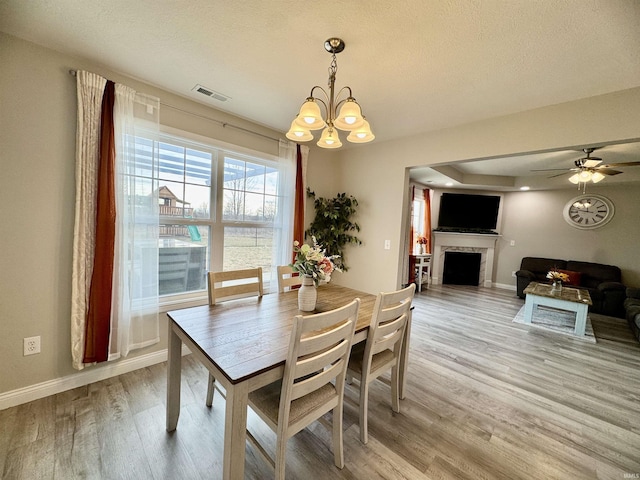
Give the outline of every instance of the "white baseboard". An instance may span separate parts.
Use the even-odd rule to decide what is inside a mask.
[[[104,365],[88,367],[76,374],[70,375],[0,394],[0,410],[2,410],[82,386],[90,384],[166,361],[168,353],[166,349],[115,362],[109,362]],[[182,356],[191,352],[183,345]]]
[[[508,290],[517,291],[516,285],[510,284],[495,283],[492,285],[496,288],[504,289]]]

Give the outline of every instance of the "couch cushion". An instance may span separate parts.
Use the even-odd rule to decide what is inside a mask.
[[[566,283],[567,285],[576,286],[580,286],[581,284],[581,276],[582,276],[581,272],[579,272],[568,270],[558,269],[557,271],[561,273],[563,273],[567,275],[569,279]]]
[[[596,288],[600,283],[607,282],[621,282],[621,272],[619,268],[615,266],[586,262],[572,261],[568,261],[566,267],[567,270],[576,271],[581,272],[581,285],[588,288]]]

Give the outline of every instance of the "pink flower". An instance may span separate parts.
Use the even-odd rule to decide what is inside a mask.
[[[334,265],[333,264],[329,259],[325,257],[318,264],[321,270],[326,274],[330,274],[332,273],[334,269]]]

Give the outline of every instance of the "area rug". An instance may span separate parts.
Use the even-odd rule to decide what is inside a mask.
[[[544,306],[537,306],[534,310],[533,316],[531,324],[525,324],[524,319],[524,305],[515,316],[512,322],[528,325],[540,329],[569,336],[576,339],[596,343],[596,339],[593,330],[591,320],[589,315],[587,315],[585,334],[584,336],[577,336],[573,334],[575,325],[575,313],[556,309]]]

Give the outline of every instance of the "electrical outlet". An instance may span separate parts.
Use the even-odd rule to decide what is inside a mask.
[[[515,279],[516,275],[516,271],[512,271],[512,277],[514,277]]]
[[[33,337],[28,337],[24,338],[23,342],[24,356],[30,355],[37,354],[41,352],[41,336],[35,336]]]
[[[391,246],[391,244],[390,240],[385,240],[384,245],[384,249],[386,250],[390,250]]]

